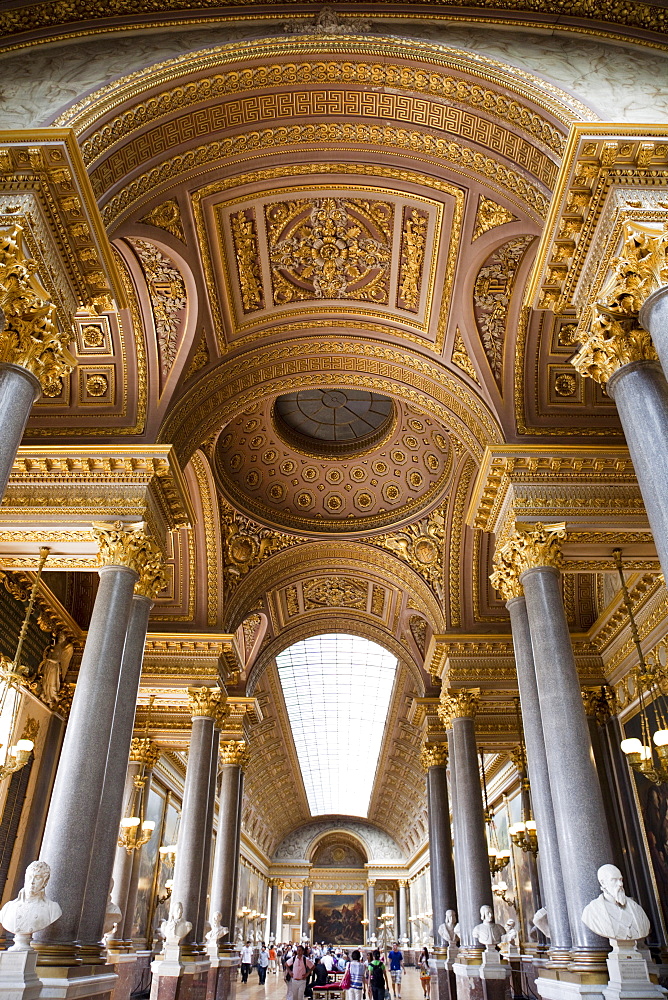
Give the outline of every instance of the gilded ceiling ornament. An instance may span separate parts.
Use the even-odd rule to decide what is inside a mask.
[[[474,718],[478,710],[480,698],[480,689],[465,689],[454,692],[441,692],[438,708],[438,715],[446,728],[451,728],[453,718]]]
[[[37,263],[25,255],[23,248],[23,228],[15,225],[0,231],[0,310],[4,316],[4,326],[0,331],[0,362],[18,365],[25,368],[37,377],[47,394],[60,393],[62,387],[61,378],[70,373],[76,362],[66,349],[73,337],[70,331],[58,331],[56,324],[56,308],[51,302],[40,297],[35,290]]]
[[[221,741],[219,750],[220,762],[223,766],[229,765],[238,766],[244,769],[249,762],[250,755],[248,745],[245,740],[231,740],[227,741]]]
[[[148,738],[133,738],[129,756],[129,761],[146,765],[149,769],[153,769],[162,755],[162,748],[156,743]]]
[[[204,687],[189,687],[188,692],[189,700],[188,705],[191,718],[201,717],[207,717],[212,718],[217,721],[219,719],[221,710],[225,703],[225,694],[217,687],[202,686]]]
[[[401,308],[414,312],[418,310],[425,253],[428,224],[428,215],[414,208],[405,207],[404,214],[400,254],[399,288],[397,294],[397,305]]]
[[[179,328],[183,319],[187,303],[185,283],[179,270],[155,245],[146,240],[131,238],[130,242],[138,256],[145,276],[149,293],[158,343],[158,349],[161,373],[164,379],[168,375],[176,356]]]
[[[224,521],[224,570],[225,588],[229,591],[235,588],[242,577],[256,566],[266,557],[296,542],[295,537],[282,534],[260,526],[243,515],[230,511]]]
[[[445,538],[445,519],[442,511],[438,510],[428,516],[396,533],[366,539],[369,543],[381,546],[397,555],[406,562],[425,579],[441,600],[443,596],[443,562]]]
[[[512,214],[509,210],[483,195],[480,195],[472,239],[474,241],[486,232],[501,225],[514,221],[517,221],[517,217]]]
[[[424,743],[420,752],[420,764],[425,771],[428,771],[430,767],[437,766],[446,766],[448,762],[448,747],[446,742],[440,743]]]
[[[148,539],[145,550],[144,559],[139,578],[134,589],[135,594],[146,597],[153,601],[167,585],[167,579],[164,566],[164,555],[155,541]]]
[[[254,613],[250,615],[243,621],[242,626],[244,637],[244,642],[246,654],[247,656],[252,647],[253,642],[261,623],[260,614]]]
[[[510,241],[495,250],[478,274],[473,293],[475,318],[483,345],[492,371],[499,384],[501,380],[503,367],[503,354],[506,332],[506,322],[509,305],[518,269],[523,256],[535,237],[523,236]]]
[[[325,6],[315,17],[314,21],[292,21],[284,23],[283,28],[286,33],[293,34],[318,35],[332,35],[336,36],[365,34],[372,30],[370,22],[356,17],[342,19],[330,6]]]
[[[92,522],[95,536],[99,546],[97,566],[126,566],[132,569],[141,577],[144,568],[154,566],[157,558],[157,545],[142,523],[135,525],[127,525],[120,521],[114,522]]]
[[[231,217],[232,234],[244,313],[249,313],[264,307],[264,298],[261,279],[257,238],[255,214],[251,208],[239,212]]]
[[[600,300],[591,307],[589,332],[583,341],[580,349],[571,362],[581,375],[589,377],[604,385],[615,371],[627,364],[643,360],[657,360],[658,356],[648,332],[640,326],[638,314],[646,298],[654,291],[668,282],[668,228],[658,235],[637,232],[629,226],[626,231],[622,254],[611,261],[611,273],[601,290]]]
[[[592,688],[583,688],[581,692],[586,716],[594,716],[599,725],[604,725],[619,709],[614,689],[605,684],[601,686]]]
[[[368,595],[368,585],[366,581],[362,581],[347,577],[327,577],[317,579],[304,583],[302,588],[305,610],[311,610],[330,607],[348,607],[360,610],[366,610]]]
[[[495,551],[493,561],[494,571],[489,577],[492,587],[501,594],[503,600],[507,602],[516,597],[523,596],[524,591],[519,579],[521,571],[516,558],[516,551],[512,542],[506,542],[505,544],[497,547]]]
[[[425,619],[417,615],[412,615],[409,619],[409,627],[412,635],[422,655],[424,656],[426,644],[427,623]]]
[[[151,210],[139,220],[142,223],[155,226],[168,232],[185,244],[186,241],[181,219],[180,208],[176,199],[169,199]]]
[[[390,203],[343,198],[326,197],[320,199],[276,203],[265,207],[274,298],[277,305],[300,300],[349,298],[387,304],[388,297],[387,283],[390,272],[393,207]]]
[[[205,332],[202,332],[201,339],[193,356],[185,376],[186,381],[211,362],[207,345]]]
[[[516,574],[518,581],[523,573],[532,568],[549,566],[559,569],[563,568],[564,560],[560,548],[560,542],[566,538],[565,522],[545,525],[539,522],[533,525],[516,522],[514,530],[508,539],[498,550],[494,558],[494,563],[500,575],[493,583],[506,599],[503,588],[514,587],[513,579]]]
[[[452,363],[458,367],[471,377],[479,386],[480,383],[476,371],[465,346],[459,327],[457,327],[453,345],[453,349],[451,359]]]

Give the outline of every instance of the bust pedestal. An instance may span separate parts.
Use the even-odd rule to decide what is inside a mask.
[[[650,979],[646,960],[638,950],[634,941],[611,940],[612,949],[607,958],[609,983],[603,992],[607,1000],[663,1000],[667,995],[667,991],[662,987],[654,983]]]
[[[0,1000],[37,1000],[41,992],[42,984],[36,973],[36,967],[37,953],[31,948],[19,951],[8,950],[0,953]]]

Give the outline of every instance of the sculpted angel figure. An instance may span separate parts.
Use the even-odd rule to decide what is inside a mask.
[[[73,654],[74,646],[65,633],[60,632],[52,643],[44,649],[43,658],[38,669],[39,675],[41,675],[40,694],[47,705],[52,708],[57,704],[61,688]]]

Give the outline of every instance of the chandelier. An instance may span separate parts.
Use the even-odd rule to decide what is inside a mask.
[[[620,746],[632,768],[642,774],[653,783],[659,785],[668,781],[668,706],[661,685],[663,671],[659,662],[648,664],[643,653],[630,597],[623,571],[621,549],[614,549],[613,555],[620,580],[624,603],[628,614],[632,638],[637,650],[639,663],[634,673],[640,713],[641,738],[622,739]]]
[[[509,863],[511,854],[509,849],[501,849],[499,846],[495,823],[489,809],[487,792],[483,748],[479,750],[484,804],[484,818],[485,822],[489,867],[492,875],[496,874],[504,869]]]
[[[536,856],[538,852],[538,843],[536,823],[533,817],[531,805],[530,786],[527,770],[526,754],[520,705],[520,699],[516,698],[515,702],[520,743],[512,755],[520,776],[521,786],[521,820],[511,825],[508,831],[512,843],[525,853],[530,853]]]
[[[118,846],[123,847],[130,854],[142,848],[152,837],[156,825],[154,821],[144,819],[145,807],[145,789],[147,778],[145,761],[142,761],[140,773],[133,778],[133,790],[128,805],[128,815],[124,816],[120,822]],[[145,726],[145,738],[148,737],[149,724],[151,712],[155,696],[151,694]]]
[[[14,691],[14,699],[9,727],[9,739],[11,739],[16,727],[19,705],[18,693],[21,683],[25,681],[29,670],[21,664],[21,655],[43,569],[50,551],[46,546],[39,549],[39,559],[37,572],[31,588],[25,616],[19,633],[15,655],[13,661],[8,661],[4,656],[0,665],[0,682],[2,686],[2,692],[0,696],[0,718],[3,715],[10,691]],[[3,763],[0,767],[0,780],[18,771],[28,763],[35,744],[31,739],[21,738],[13,745],[8,746]]]

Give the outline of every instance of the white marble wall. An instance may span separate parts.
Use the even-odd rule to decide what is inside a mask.
[[[463,28],[426,22],[375,22],[377,32],[411,37],[464,49],[520,67],[561,87],[592,107],[603,121],[668,122],[668,56],[648,48],[602,44],[572,35],[507,31],[485,27]],[[160,31],[116,36],[108,39],[79,41],[60,46],[43,46],[0,58],[0,119],[4,128],[25,128],[49,124],[72,103],[111,80],[151,64],[198,49],[250,38],[283,35],[281,24],[247,26],[239,21],[217,29],[189,31],[181,27],[171,32]]]

